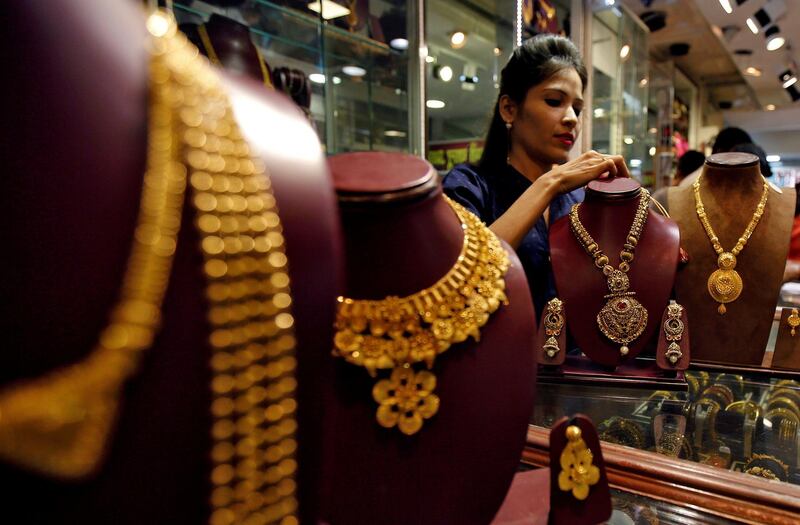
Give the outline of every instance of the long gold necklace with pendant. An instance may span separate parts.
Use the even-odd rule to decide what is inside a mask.
[[[707,284],[709,293],[714,300],[719,303],[718,313],[723,316],[727,310],[725,304],[735,301],[740,295],[743,289],[743,282],[741,277],[735,269],[737,262],[736,258],[745,246],[759,222],[764,212],[769,192],[769,185],[763,177],[763,188],[762,195],[755,212],[744,232],[730,252],[724,250],[708,219],[700,194],[700,182],[702,178],[702,173],[693,184],[694,195],[696,204],[696,213],[718,257],[717,261],[718,269],[713,272],[709,278]]]
[[[621,345],[620,353],[623,357],[630,351],[627,345],[642,334],[647,324],[648,312],[634,297],[636,293],[629,290],[630,282],[627,273],[634,258],[635,249],[647,219],[649,200],[649,192],[642,187],[640,201],[634,219],[620,254],[620,262],[617,269],[610,265],[608,258],[580,221],[579,214],[580,203],[574,205],[570,212],[570,223],[572,231],[584,249],[594,260],[594,265],[606,275],[609,294],[605,295],[606,303],[597,315],[597,321],[600,331],[610,340]]]

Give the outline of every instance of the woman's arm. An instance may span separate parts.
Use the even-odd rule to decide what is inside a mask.
[[[589,151],[575,159],[557,167],[541,176],[510,206],[508,210],[490,225],[490,229],[499,237],[516,249],[526,234],[544,213],[552,199],[558,195],[584,185],[592,180],[609,176],[630,176],[622,156],[603,155],[594,151]]]

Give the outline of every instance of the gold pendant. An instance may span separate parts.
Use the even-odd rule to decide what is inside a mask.
[[[709,293],[716,302],[720,303],[718,309],[719,315],[724,315],[727,310],[724,304],[735,301],[740,295],[743,289],[743,283],[741,277],[734,269],[737,263],[735,255],[729,252],[723,252],[718,258],[717,262],[719,269],[714,271],[709,278],[707,283]]]
[[[796,334],[796,329],[800,324],[800,315],[797,308],[792,308],[791,313],[787,320],[788,325],[791,327],[791,335],[793,338]]]
[[[567,443],[560,456],[560,462],[561,470],[558,477],[558,484],[561,491],[572,493],[573,497],[580,501],[587,499],[591,486],[597,484],[600,479],[600,470],[593,462],[593,455],[583,439],[581,429],[576,425],[570,425],[566,430]]]
[[[600,331],[611,341],[621,344],[620,353],[623,357],[629,353],[628,344],[640,336],[646,327],[648,318],[648,311],[634,298],[635,292],[628,291],[630,284],[627,274],[615,269],[610,271],[607,278],[610,294],[605,296],[607,301],[596,317]]]

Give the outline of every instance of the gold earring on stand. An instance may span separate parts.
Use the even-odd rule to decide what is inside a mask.
[[[558,338],[564,325],[563,308],[563,302],[557,298],[553,298],[547,303],[546,312],[544,319],[545,333],[547,338],[543,346],[543,350],[548,357],[553,358],[560,350],[558,343]]]
[[[796,334],[796,330],[799,325],[800,327],[800,315],[797,308],[792,308],[791,313],[787,320],[788,325],[791,327],[791,335],[793,338]]]
[[[670,363],[674,365],[680,360],[683,355],[679,344],[683,336],[684,328],[684,324],[682,320],[683,307],[672,299],[667,307],[667,318],[664,322],[663,328],[666,336],[666,340],[670,342],[665,355]]]
[[[588,498],[590,487],[599,481],[600,475],[599,468],[593,464],[593,455],[582,438],[581,429],[575,425],[569,425],[566,430],[567,443],[560,456],[561,471],[558,478],[559,489],[566,492],[571,491],[576,499],[582,501]]]

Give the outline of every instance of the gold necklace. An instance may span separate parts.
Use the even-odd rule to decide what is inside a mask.
[[[743,283],[740,275],[735,269],[737,262],[736,258],[745,246],[759,222],[764,212],[768,197],[769,189],[768,183],[762,175],[763,189],[760,200],[752,217],[744,232],[730,252],[724,250],[708,219],[700,194],[700,182],[702,178],[702,173],[693,184],[697,215],[718,257],[717,261],[718,269],[713,272],[709,278],[707,284],[709,293],[714,300],[719,303],[718,313],[723,316],[727,310],[725,304],[735,301],[740,295],[743,289]]]
[[[214,48],[204,23],[197,26],[199,35],[204,48],[209,59],[215,65],[222,67],[221,62]],[[264,85],[269,88],[274,88],[266,63],[258,47],[254,45],[258,57]]]
[[[269,516],[276,521],[297,522],[296,464],[296,363],[290,290],[283,236],[269,177],[263,162],[253,157],[239,129],[217,73],[178,30],[171,15],[155,13],[148,18],[150,65],[147,163],[133,243],[118,302],[93,351],[84,360],[36,378],[13,384],[0,392],[0,456],[4,460],[56,478],[79,479],[99,469],[117,416],[125,381],[137,371],[144,350],[151,345],[161,318],[161,305],[168,286],[188,179],[193,191],[192,200],[204,255],[209,307],[212,381],[211,523],[240,523]]]
[[[620,353],[623,357],[629,353],[628,344],[640,336],[646,327],[649,313],[634,297],[637,293],[629,291],[630,283],[627,273],[634,258],[634,252],[647,219],[649,199],[649,192],[642,188],[638,207],[632,224],[620,254],[620,262],[617,269],[609,264],[609,259],[581,223],[578,212],[581,204],[575,204],[570,211],[570,220],[571,230],[584,249],[594,260],[595,266],[603,272],[607,279],[607,285],[610,293],[604,296],[606,303],[597,315],[598,327],[605,336],[612,341],[621,344]]]
[[[464,341],[469,337],[479,340],[481,328],[502,303],[507,304],[504,276],[509,268],[509,259],[498,239],[477,217],[455,202],[444,197],[459,218],[464,234],[463,246],[454,266],[432,286],[405,297],[390,296],[380,300],[362,300],[338,297],[334,354],[355,365],[365,367],[374,378],[378,369],[393,369],[390,379],[378,381],[373,388],[373,397],[379,404],[376,415],[377,422],[388,429],[396,426],[407,436],[419,431],[425,419],[432,417],[438,411],[439,397],[432,393],[436,385],[436,375],[427,371],[415,372],[411,365],[423,362],[431,369],[437,355],[446,351],[452,344]]]

